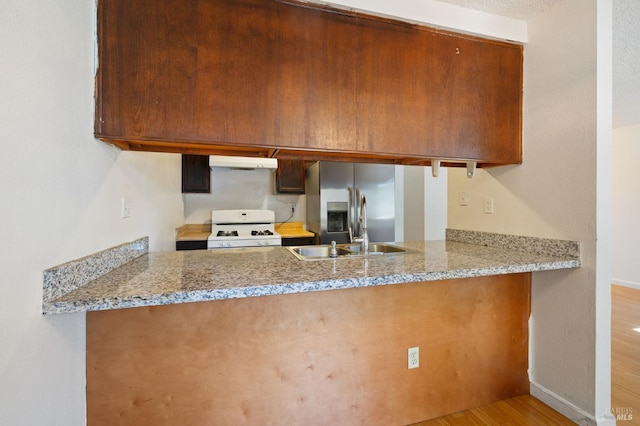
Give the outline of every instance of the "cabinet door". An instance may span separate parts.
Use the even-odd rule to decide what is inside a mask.
[[[446,159],[474,159],[485,163],[504,164],[521,162],[522,47],[444,33],[399,23],[363,19],[360,24],[358,56],[357,90],[358,106],[357,113],[358,145],[360,150],[383,154],[415,156]]]
[[[196,19],[197,15],[196,1],[166,0],[156,2],[148,0],[133,1],[115,0],[99,1],[98,37],[99,43],[99,66],[97,78],[96,136],[119,140],[160,140],[181,141],[194,139],[196,106],[194,102],[196,86],[193,76],[198,60]]]
[[[209,157],[201,155],[182,155],[182,193],[210,193],[210,188],[211,170],[209,164]]]
[[[359,26],[357,55],[358,59],[357,80],[357,116],[358,146],[361,151],[390,154],[411,155],[430,155],[429,147],[434,124],[432,111],[434,107],[432,100],[430,77],[431,70],[428,58],[431,53],[431,33],[418,30],[414,26],[403,23],[395,23],[370,19],[361,19]]]
[[[430,98],[434,107],[431,111],[431,120],[438,124],[433,128],[430,151],[433,155],[448,158],[475,159],[486,163],[505,164],[521,163],[522,47],[446,34],[433,34],[434,43],[431,58],[432,64]]]
[[[278,4],[271,1],[258,2],[254,0],[199,0],[197,24],[198,40],[198,62],[193,77],[197,88],[194,100],[197,110],[197,122],[196,137],[203,140],[233,144],[256,145],[273,143],[277,115],[274,103],[277,97],[277,86],[273,83],[278,78],[278,50],[280,35],[278,20]]]
[[[196,240],[192,241],[176,241],[176,251],[189,250],[205,250],[208,248],[208,244],[207,240]]]
[[[282,238],[282,246],[294,246],[309,245],[313,245],[317,244],[315,235],[314,237],[302,237]]]
[[[274,124],[279,131],[273,143],[280,146],[307,149],[356,152],[356,129],[354,125],[356,110],[356,57],[354,53],[357,48],[357,18],[339,13],[333,13],[308,7],[286,5],[281,12],[281,21],[278,57],[278,73],[275,83],[277,88],[273,104],[278,117]]]
[[[278,161],[278,167],[276,171],[276,188],[278,193],[290,193],[305,194],[305,162],[302,160],[294,160],[282,159]]]

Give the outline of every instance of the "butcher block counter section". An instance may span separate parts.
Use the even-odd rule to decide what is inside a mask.
[[[176,241],[206,241],[211,233],[211,223],[207,224],[187,224],[180,227],[176,229]]]
[[[50,314],[114,309],[262,296],[396,284],[573,268],[580,267],[579,243],[575,242],[453,230],[447,230],[447,241],[435,241],[396,243],[408,250],[402,254],[306,261],[299,260],[284,247],[226,249],[147,253],[87,283],[75,283],[74,278],[82,266],[70,268],[67,264],[45,271],[43,305],[43,313]]]
[[[294,238],[313,237],[316,235],[312,232],[308,231],[303,228],[303,222],[287,222],[283,223],[275,223],[275,230],[280,234],[282,238]]]

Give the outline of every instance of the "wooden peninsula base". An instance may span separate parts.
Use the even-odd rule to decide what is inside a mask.
[[[87,313],[87,416],[89,425],[364,425],[405,425],[528,393],[528,329],[531,273],[370,287],[93,312]],[[407,348],[420,347],[419,369],[407,369]]]

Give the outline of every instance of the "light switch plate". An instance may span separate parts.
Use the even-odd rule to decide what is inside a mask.
[[[129,201],[126,197],[122,197],[121,200],[121,216],[122,218],[126,218],[130,217],[131,213]]]
[[[485,198],[484,201],[484,213],[487,214],[493,214],[494,212],[494,202],[493,198]]]

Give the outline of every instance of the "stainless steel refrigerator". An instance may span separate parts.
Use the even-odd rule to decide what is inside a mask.
[[[307,228],[319,235],[319,244],[328,244],[332,241],[339,243],[349,243],[349,228],[351,228],[354,237],[361,234],[358,219],[360,196],[365,194],[367,207],[367,222],[369,241],[374,242],[393,242],[395,238],[395,166],[386,164],[350,163],[320,161],[307,168],[306,194]]]

